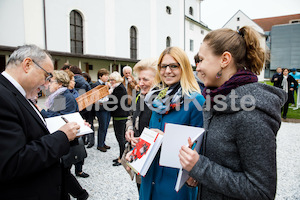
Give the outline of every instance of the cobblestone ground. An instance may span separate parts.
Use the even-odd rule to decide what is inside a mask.
[[[95,146],[91,149],[87,149],[88,157],[85,162],[84,171],[90,174],[90,177],[85,179],[79,177],[78,179],[81,184],[90,194],[90,200],[102,200],[106,199],[129,200],[127,199],[133,200],[138,199],[138,194],[135,182],[131,181],[131,180],[123,167],[121,166],[116,167],[112,166],[112,160],[117,158],[119,149],[118,150],[118,145],[114,135],[113,129],[109,128],[107,136],[107,145],[113,147],[105,153],[98,151]],[[289,123],[283,122],[277,136],[277,158],[278,176],[276,200],[295,200],[300,199],[300,127],[300,123]],[[74,174],[74,169],[71,170]]]

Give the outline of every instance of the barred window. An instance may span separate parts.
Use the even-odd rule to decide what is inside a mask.
[[[70,35],[71,49],[71,53],[83,54],[83,21],[81,16],[78,12],[73,10],[70,14]]]

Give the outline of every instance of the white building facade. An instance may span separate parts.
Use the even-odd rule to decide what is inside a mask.
[[[44,49],[48,50],[55,61],[55,67],[59,69],[66,62],[81,67],[82,70],[89,72],[95,82],[97,71],[101,68],[106,68],[112,71],[116,70],[121,72],[121,68],[125,65],[133,66],[140,59],[151,57],[158,57],[163,50],[168,46],[178,46],[185,50],[193,66],[194,64],[193,57],[198,51],[201,43],[204,37],[210,30],[207,26],[200,21],[201,9],[201,0],[62,0],[0,0],[0,26],[2,27],[0,33],[0,56],[4,56],[6,61],[10,53],[18,46],[26,44],[35,44]]]
[[[260,40],[260,44],[263,49],[267,51],[269,51],[269,50],[266,44],[266,38],[264,30],[252,20],[245,14],[240,10],[236,13],[235,13],[223,27],[224,28],[229,28],[234,30],[238,30],[240,28],[244,26],[249,26],[255,29],[261,36]],[[265,63],[264,66],[258,78],[259,81],[264,81]]]

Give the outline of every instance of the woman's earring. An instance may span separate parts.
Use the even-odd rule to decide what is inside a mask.
[[[216,74],[216,78],[219,79],[222,75],[222,67],[221,70]]]

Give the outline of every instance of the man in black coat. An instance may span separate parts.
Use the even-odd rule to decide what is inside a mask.
[[[53,65],[50,55],[34,45],[26,45],[19,48],[13,52],[9,59],[5,70],[0,76],[0,162],[0,199],[11,200],[22,200],[36,199],[45,200],[56,200],[61,199],[62,189],[62,169],[60,163],[60,157],[69,152],[69,141],[72,141],[76,136],[77,130],[80,128],[78,124],[74,122],[67,123],[54,133],[50,134],[47,128],[44,119],[34,105],[29,99],[33,99],[42,88],[48,86],[50,78],[52,77]]]
[[[281,84],[280,80],[279,80],[282,73],[282,68],[278,67],[276,70],[276,72],[272,77],[271,81],[275,87],[279,87],[279,88],[281,87],[280,83]]]

